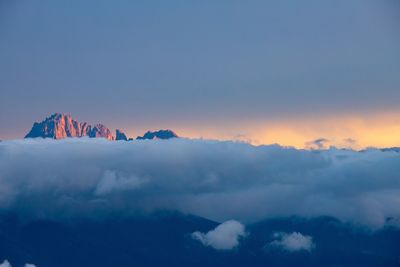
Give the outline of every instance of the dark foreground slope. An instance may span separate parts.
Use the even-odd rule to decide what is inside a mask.
[[[400,266],[400,231],[393,228],[387,228],[374,232],[342,224],[333,219],[325,218],[306,220],[295,218],[270,220],[247,226],[248,237],[241,241],[240,246],[232,250],[222,251],[207,247],[192,239],[190,234],[197,230],[205,232],[217,227],[217,223],[202,218],[175,214],[161,214],[132,219],[99,221],[86,221],[62,223],[50,221],[39,221],[28,223],[23,223],[13,216],[3,217],[0,224],[0,261],[7,259],[15,266],[21,266],[28,261],[40,267],[87,266],[242,266]],[[316,246],[311,252],[305,251],[290,252],[277,249],[268,249],[267,245],[272,239],[273,234],[277,232],[292,232],[297,231],[312,236]]]

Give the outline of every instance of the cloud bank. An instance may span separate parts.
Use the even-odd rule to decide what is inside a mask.
[[[197,231],[191,234],[193,238],[199,241],[205,246],[210,246],[215,249],[222,250],[228,250],[238,246],[240,238],[245,236],[245,226],[239,222],[234,220],[229,220],[219,225],[214,229],[206,233],[202,233]]]
[[[275,233],[274,237],[278,239],[273,241],[268,245],[273,247],[277,247],[290,252],[302,251],[302,250],[310,252],[315,246],[315,244],[314,244],[311,236],[303,235],[298,232],[294,232],[290,234],[286,233]]]
[[[159,209],[171,209],[200,216],[219,221],[235,218],[246,223],[281,216],[332,216],[341,220],[380,228],[390,219],[397,222],[400,217],[400,153],[370,149],[362,152],[332,149],[321,151],[299,150],[277,146],[252,146],[244,143],[192,140],[109,142],[105,140],[83,138],[60,140],[28,140],[6,141],[0,143],[0,212],[15,212],[27,218],[54,218],[58,219],[88,216],[95,218],[111,216],[129,216],[133,214],[150,212]]]

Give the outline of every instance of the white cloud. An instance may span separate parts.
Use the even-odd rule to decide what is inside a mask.
[[[214,229],[206,233],[196,232],[192,233],[192,238],[193,238],[199,241],[204,245],[213,247],[214,249],[223,250],[228,250],[233,248],[239,245],[240,238],[245,236],[245,229],[244,225],[237,221],[233,220],[229,220],[219,225]]]
[[[12,266],[8,260],[4,260],[4,262],[2,263],[0,263],[0,267],[12,267]],[[27,263],[23,266],[26,267],[36,267],[36,265],[28,263]]]
[[[105,195],[110,193],[114,191],[121,192],[119,191],[130,190],[141,187],[139,186],[147,181],[144,180],[146,179],[141,179],[135,176],[127,177],[119,175],[116,171],[111,171],[107,170],[99,181],[96,187],[95,191],[97,195]]]
[[[0,263],[0,267],[12,267],[11,263],[7,260],[4,260],[3,263]],[[28,267],[36,267],[36,265],[34,264],[29,263],[25,263],[25,265],[23,266]]]
[[[4,260],[3,263],[0,263],[0,267],[12,267],[10,263],[6,260]]]
[[[291,252],[300,251],[304,250],[310,252],[315,246],[315,244],[314,244],[311,236],[303,235],[298,232],[294,232],[290,234],[286,233],[275,233],[274,237],[278,239],[271,242],[269,245],[274,247],[278,247],[287,251]]]
[[[12,211],[27,218],[46,217],[59,220],[83,216],[122,216],[161,209],[171,209],[200,216],[219,221],[235,218],[245,223],[281,216],[332,216],[341,220],[381,228],[389,218],[397,222],[400,217],[400,154],[393,151],[383,152],[374,148],[361,152],[334,149],[310,151],[276,146],[253,146],[243,143],[180,139],[156,142],[149,141],[111,142],[100,139],[82,139],[57,140],[27,140],[5,141],[0,143],[0,212]]]

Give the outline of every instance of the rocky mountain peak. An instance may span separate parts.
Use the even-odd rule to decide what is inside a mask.
[[[171,130],[166,129],[168,130],[150,131],[146,132],[143,136],[139,136],[135,139],[141,140],[150,139],[150,140],[155,139],[165,139],[178,138],[178,135]]]
[[[120,140],[131,141],[133,138],[128,138],[122,130],[117,129],[115,139],[109,128],[104,125],[99,123],[94,125],[91,125],[85,122],[80,122],[73,119],[70,114],[54,113],[40,122],[35,122],[29,132],[24,138],[44,138],[61,139],[71,137],[84,137],[86,136],[92,138],[105,138],[109,140]],[[141,140],[150,139],[148,140],[178,138],[177,134],[171,130],[147,131],[143,136],[139,136],[135,139]]]
[[[36,137],[46,138],[61,139],[69,137],[84,137],[82,136],[105,138],[109,140],[113,140],[114,138],[112,135],[110,130],[105,126],[101,124],[97,124],[93,127],[85,122],[79,122],[75,120],[68,114],[54,113],[41,122],[35,122],[32,128],[25,138],[38,138]]]
[[[118,140],[116,141],[121,140],[128,141],[128,139],[126,135],[122,130],[118,129],[116,129],[116,135],[115,140]]]

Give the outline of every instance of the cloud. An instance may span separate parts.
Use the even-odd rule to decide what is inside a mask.
[[[250,144],[260,144],[260,141],[256,139],[250,137],[250,135],[246,134],[236,134],[230,139],[237,142],[242,142]]]
[[[319,138],[305,143],[305,147],[308,149],[317,149],[315,150],[327,149],[327,144],[331,141],[325,138]]]
[[[311,251],[315,246],[315,244],[314,244],[311,236],[303,235],[298,232],[294,232],[290,234],[286,233],[276,233],[275,232],[274,237],[279,239],[272,241],[269,245],[269,246],[281,248],[282,249],[291,252],[300,251],[304,250],[305,251],[311,252]]]
[[[342,140],[342,147],[349,149],[355,149],[359,148],[357,140],[352,138],[346,138]]]
[[[0,267],[11,267],[11,264],[6,260],[4,260],[3,263],[0,263]]]
[[[0,142],[0,212],[14,212],[27,219],[47,218],[59,220],[87,217],[96,218],[128,216],[150,212],[160,209],[172,209],[218,221],[225,221],[233,217],[246,224],[269,218],[292,216],[314,217],[319,216],[331,216],[343,221],[379,228],[386,224],[388,218],[399,222],[400,214],[400,154],[394,151],[383,151],[376,149],[368,149],[361,152],[334,149],[309,151],[277,146],[254,146],[244,143],[181,139],[164,141],[109,142],[105,140],[84,138],[59,140],[26,140],[6,141]]]
[[[0,263],[0,267],[12,267],[12,266],[8,260],[4,260],[3,263]],[[27,263],[23,266],[26,267],[36,267],[36,265]]]
[[[199,241],[205,246],[210,246],[215,249],[222,250],[228,250],[238,246],[240,238],[245,236],[245,226],[239,222],[234,220],[229,220],[219,225],[214,229],[206,233],[196,232],[192,233],[192,238],[193,238]]]
[[[344,141],[344,142],[349,144],[352,145],[356,144],[357,142],[358,141],[352,138],[346,138],[342,140]]]
[[[115,171],[111,171],[107,170],[99,181],[96,187],[95,193],[98,195],[104,195],[109,194],[114,191],[118,191],[118,192],[127,190],[127,191],[135,189],[141,187],[139,186],[147,181],[134,176],[128,177],[120,175]]]

